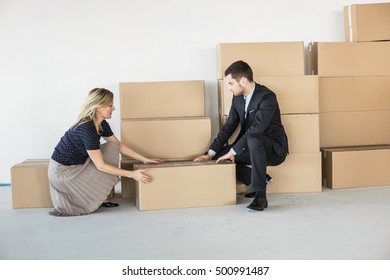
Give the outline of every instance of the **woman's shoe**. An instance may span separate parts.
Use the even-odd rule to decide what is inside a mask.
[[[108,202],[103,202],[101,206],[109,208],[112,207],[116,207],[120,205],[118,203]]]

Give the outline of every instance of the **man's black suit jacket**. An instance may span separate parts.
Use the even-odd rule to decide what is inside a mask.
[[[288,140],[283,126],[281,122],[280,110],[275,93],[266,87],[256,83],[254,91],[247,109],[247,116],[245,120],[245,103],[243,95],[239,96],[233,96],[232,103],[228,118],[226,122],[209,148],[218,153],[233,134],[238,126],[239,124],[241,126],[241,130],[237,138],[232,147],[237,154],[238,155],[248,148],[247,141],[247,137],[248,133],[263,134],[272,140],[273,144],[273,148],[276,154],[282,156],[286,156],[288,152]]]

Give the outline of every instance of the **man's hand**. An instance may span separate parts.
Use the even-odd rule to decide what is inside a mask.
[[[233,153],[229,152],[223,156],[219,157],[216,162],[217,163],[218,163],[224,160],[229,160],[233,162],[234,164],[235,160],[235,157]]]
[[[212,156],[209,154],[205,155],[203,155],[198,157],[195,159],[193,160],[196,161],[208,161],[212,159]]]

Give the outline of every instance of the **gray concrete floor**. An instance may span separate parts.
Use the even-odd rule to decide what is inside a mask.
[[[270,206],[263,212],[247,212],[246,205],[252,200],[239,195],[236,200],[238,205],[139,212],[134,205],[134,200],[123,200],[117,192],[115,200],[121,205],[116,208],[102,208],[90,215],[78,217],[53,217],[47,214],[50,209],[39,208],[31,209],[12,209],[11,187],[0,187],[0,259],[7,260],[154,260],[290,260],[390,260],[390,186],[340,190],[325,189],[320,193],[286,194],[274,194],[268,196]]]

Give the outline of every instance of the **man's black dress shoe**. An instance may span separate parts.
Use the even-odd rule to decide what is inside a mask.
[[[270,175],[266,174],[266,185],[270,184],[271,183],[273,179]],[[252,192],[244,194],[245,197],[251,198],[255,197],[255,192]]]
[[[108,202],[103,202],[102,205],[104,207],[110,208],[111,207],[116,207],[120,205],[118,203]]]
[[[249,198],[253,198],[255,196],[255,192],[252,192],[244,194],[245,197]]]
[[[262,211],[266,208],[268,207],[268,203],[267,198],[258,196],[255,196],[254,200],[247,206],[248,209],[258,211]]]

